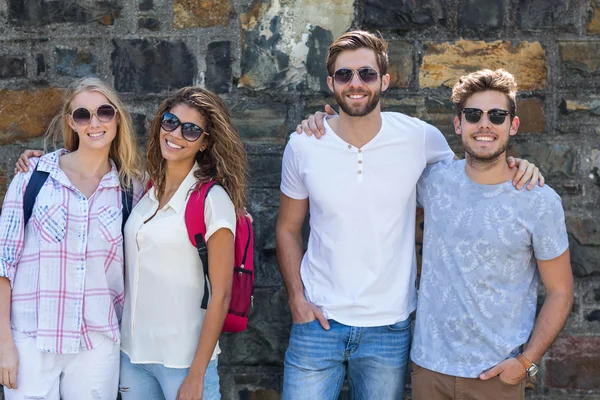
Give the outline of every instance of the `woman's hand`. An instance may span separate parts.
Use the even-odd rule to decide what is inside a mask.
[[[11,337],[0,340],[0,384],[10,389],[17,389],[17,378],[19,361],[17,348],[12,337]]]
[[[14,173],[23,172],[28,172],[29,168],[29,158],[36,157],[40,157],[45,154],[42,150],[37,150],[27,149],[21,154],[19,158],[15,164],[15,168]]]
[[[203,396],[204,382],[204,374],[198,374],[188,373],[188,375],[183,382],[178,392],[176,400],[202,400]]]

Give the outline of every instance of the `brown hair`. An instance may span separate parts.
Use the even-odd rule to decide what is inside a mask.
[[[342,35],[338,38],[330,45],[326,63],[328,73],[331,77],[335,72],[334,67],[336,59],[341,52],[347,50],[354,50],[362,48],[372,49],[375,53],[380,75],[386,75],[388,66],[387,43],[381,36],[377,36],[366,31],[356,30],[347,32]]]
[[[68,118],[71,112],[71,103],[75,96],[83,92],[98,92],[105,96],[109,102],[117,109],[118,122],[116,136],[112,142],[109,152],[109,158],[114,161],[117,167],[119,179],[122,188],[130,187],[134,180],[143,180],[143,173],[138,145],[130,114],[114,89],[102,80],[92,77],[86,77],[73,82],[66,91],[62,110],[51,122],[46,133],[45,148],[50,140],[55,144],[62,138],[66,150],[75,151],[79,146],[79,137],[69,125]]]
[[[475,93],[487,91],[497,91],[505,94],[508,98],[509,110],[511,113],[511,118],[516,115],[516,102],[517,84],[512,74],[503,69],[498,69],[494,71],[488,69],[484,69],[469,74],[460,78],[453,88],[451,97],[451,101],[456,105],[459,116],[468,98]]]
[[[161,118],[163,114],[179,104],[184,104],[197,110],[206,120],[206,131],[210,134],[204,137],[207,142],[206,150],[198,152],[195,158],[200,168],[194,174],[198,182],[207,182],[214,179],[219,181],[232,200],[237,216],[243,215],[246,192],[247,159],[244,146],[237,131],[233,125],[227,108],[221,98],[210,91],[197,87],[184,87],[163,101],[159,107],[150,127],[150,135],[147,150],[147,168],[149,176],[155,188],[157,199],[161,196],[165,189],[166,160],[162,156],[160,144]]]

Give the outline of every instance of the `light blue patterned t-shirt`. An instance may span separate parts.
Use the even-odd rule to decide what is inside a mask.
[[[418,202],[425,210],[425,229],[423,243],[423,259],[414,339],[411,352],[412,361],[423,367],[446,375],[473,378],[507,358],[519,354],[520,346],[528,340],[534,323],[539,275],[536,266],[536,259],[549,260],[557,257],[569,248],[561,199],[549,186],[536,187],[531,191],[515,189],[510,181],[496,185],[484,185],[473,182],[465,173],[465,160],[435,163],[427,167],[417,186]]]

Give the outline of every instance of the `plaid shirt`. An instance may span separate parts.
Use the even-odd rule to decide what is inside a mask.
[[[49,176],[38,194],[31,218],[24,229],[23,224],[23,195],[38,159],[31,159],[30,172],[17,174],[11,183],[5,198],[0,219],[0,276],[8,278],[12,287],[11,328],[36,338],[37,347],[42,351],[62,354],[77,353],[80,348],[92,349],[107,337],[115,342],[120,342],[119,327],[124,298],[122,216],[121,212],[122,204],[117,171],[113,163],[111,171],[103,177],[96,191],[88,199],[74,187],[59,166],[59,158],[67,150],[59,150],[39,158],[38,170],[49,172]],[[142,196],[140,184],[133,201]]]

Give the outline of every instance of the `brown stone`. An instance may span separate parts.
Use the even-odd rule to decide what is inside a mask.
[[[390,88],[407,88],[410,84],[413,68],[413,48],[412,43],[400,41],[390,41],[388,49],[389,65],[388,72],[390,75]]]
[[[419,74],[420,87],[433,88],[441,86],[452,87],[460,76],[484,68],[496,69],[503,68],[514,74],[521,90],[530,90],[541,89],[546,86],[546,57],[540,42],[522,42],[514,47],[511,42],[505,41],[488,42],[459,40],[455,43],[428,43]]]
[[[247,399],[250,400],[279,400],[281,399],[281,395],[275,390],[271,389],[266,390],[262,389],[258,389],[256,390],[252,390],[248,392],[248,396]]]
[[[519,132],[523,133],[528,132],[544,132],[545,128],[545,115],[542,100],[535,98],[529,98],[525,99],[517,99],[517,115],[519,116],[520,122]]]
[[[591,15],[591,18],[587,26],[589,36],[590,35],[596,35],[600,34],[600,1],[596,0],[592,0],[593,11]]]
[[[581,245],[600,245],[600,221],[592,219],[584,218],[576,216],[578,217],[571,217],[567,219],[567,226],[569,231]]]
[[[193,28],[201,28],[222,25],[226,27],[229,26],[229,22],[230,16],[233,10],[231,0],[175,0],[174,7],[174,27],[178,29]]]
[[[549,354],[549,358],[546,362],[546,385],[553,388],[562,389],[593,390],[600,390],[600,337],[569,337],[565,336],[557,339],[553,345]]]
[[[44,134],[51,120],[60,110],[62,103],[62,98],[63,90],[54,88],[18,91],[10,90],[0,90],[0,145],[11,143],[18,140],[22,140],[40,136]]]
[[[567,70],[571,70],[577,73],[594,74],[600,74],[600,41],[578,42],[570,42],[559,42],[559,51],[561,60],[564,66]]]
[[[8,176],[7,172],[5,168],[0,168],[0,206],[3,204],[5,195],[8,188]]]

